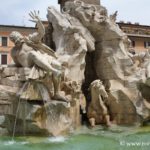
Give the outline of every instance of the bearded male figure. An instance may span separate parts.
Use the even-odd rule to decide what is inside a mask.
[[[38,13],[34,11],[34,13],[32,12],[28,15],[30,15],[32,19],[31,21],[35,22],[37,26],[38,30],[38,31],[26,37],[21,35],[19,32],[13,31],[10,35],[10,39],[15,45],[11,51],[11,55],[15,63],[15,65],[19,67],[19,66],[24,67],[34,68],[38,70],[41,70],[47,74],[51,75],[54,87],[54,94],[53,99],[60,100],[64,99],[59,93],[60,87],[61,75],[62,71],[61,64],[58,62],[56,57],[54,51],[44,44],[41,41],[45,33],[45,29],[40,19],[39,18],[39,11]],[[28,77],[31,79],[33,79],[31,76],[31,75]],[[29,74],[35,74],[31,71],[32,73]]]

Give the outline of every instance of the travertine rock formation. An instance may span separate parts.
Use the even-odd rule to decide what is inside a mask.
[[[15,64],[23,67],[5,68],[0,68],[0,109],[2,115],[0,119],[0,131],[3,127],[3,133],[9,132],[10,134],[15,129],[11,126],[15,124],[16,110],[19,115],[17,119],[16,128],[16,133],[21,134],[46,134],[58,135],[68,131],[79,126],[81,121],[80,118],[80,105],[83,112],[88,114],[89,119],[94,116],[95,123],[99,124],[107,122],[107,126],[111,122],[118,124],[134,125],[150,118],[149,94],[147,94],[149,89],[149,79],[147,79],[147,68],[143,67],[136,67],[134,63],[133,58],[128,52],[129,41],[125,33],[123,33],[115,22],[116,17],[116,13],[108,17],[106,8],[102,6],[86,4],[80,1],[68,1],[65,5],[61,13],[52,7],[48,7],[48,14],[49,28],[52,32],[47,39],[52,40],[49,44],[56,48],[56,53],[41,42],[44,33],[44,29],[37,14],[31,13],[31,18],[39,24],[39,32],[25,37],[16,32],[11,35],[11,39],[15,44],[13,51]],[[93,85],[91,95],[89,89],[90,85],[94,80],[98,81],[101,80],[105,92],[105,96],[97,92]],[[104,97],[107,97],[107,102],[104,104]],[[107,107],[107,113],[103,112]],[[17,49],[20,53],[15,53]],[[19,106],[21,111],[19,113]],[[17,125],[21,123],[22,126]]]
[[[26,84],[31,70],[30,68],[7,67],[2,69],[0,75],[1,76],[0,83],[0,130],[1,130],[0,134],[4,134],[8,133],[12,135],[14,128],[16,116],[17,118],[15,130],[15,134],[24,135],[30,135],[28,134],[35,135],[52,135],[54,136],[67,133],[71,130],[77,128],[80,124],[80,109],[79,111],[80,103],[80,98],[72,96],[72,89],[67,93],[65,94],[70,101],[71,106],[65,102],[50,99],[49,94],[52,91],[47,91],[47,88],[43,86],[50,83],[47,81],[41,81],[36,83],[30,80],[30,84]],[[2,82],[6,80],[8,82]],[[19,90],[23,88],[26,89]]]
[[[68,14],[62,14],[52,7],[48,7],[48,19],[51,24],[52,24],[53,28],[53,39],[56,46],[56,55],[58,56],[58,60],[67,68],[65,71],[65,76],[70,79],[74,81],[80,81],[84,79],[85,58],[86,52],[89,51],[93,51],[95,48],[95,41],[93,37],[89,31],[83,26],[82,25],[79,20],[74,17],[73,17]]]
[[[96,79],[102,80],[108,93],[109,97],[109,106],[112,120],[118,124],[133,124],[141,121],[139,115],[146,119],[149,115],[149,110],[145,106],[142,96],[139,94],[139,90],[137,88],[137,83],[141,80],[146,80],[145,70],[141,69],[136,69],[130,56],[128,52],[128,48],[130,44],[130,42],[125,34],[121,30],[115,22],[115,18],[113,18],[117,16],[112,15],[108,16],[106,8],[102,6],[86,4],[80,1],[76,1],[72,2],[67,2],[62,10],[63,14],[51,7],[48,8],[48,21],[52,24],[53,30],[53,40],[56,46],[56,52],[60,59],[66,68],[66,77],[72,80],[81,81],[84,79],[83,90],[87,100],[87,103],[89,103],[91,99],[88,90],[90,83]],[[127,118],[126,115],[131,116]],[[74,46],[78,44],[78,47]],[[80,52],[77,51],[80,49]]]

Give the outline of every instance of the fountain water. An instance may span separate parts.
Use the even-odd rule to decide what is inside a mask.
[[[21,93],[25,91],[26,86],[30,86],[30,82],[26,81],[28,82],[25,82],[23,86],[20,90],[17,95],[19,96],[18,101],[18,103],[15,116],[14,124],[13,128],[12,141],[14,141],[15,134],[17,122],[19,111],[20,104],[21,102],[21,98],[20,97]],[[24,106],[24,115],[23,119],[24,117],[23,124],[23,135],[25,135],[26,121],[26,111],[27,99],[26,102]],[[27,91],[26,94],[27,96]]]

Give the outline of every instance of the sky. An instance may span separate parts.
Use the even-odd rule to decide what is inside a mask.
[[[34,23],[31,23],[29,20],[29,12],[33,10],[39,10],[41,19],[46,20],[46,18],[47,10],[48,6],[53,6],[57,8],[59,11],[59,5],[57,4],[58,0],[0,0],[0,24],[3,25],[13,25],[30,26],[34,26]],[[117,10],[118,12],[117,21],[122,21],[127,22],[129,21],[133,23],[138,22],[141,24],[146,25],[150,25],[150,0],[101,0],[101,4],[107,8],[108,9],[108,13],[111,14]]]

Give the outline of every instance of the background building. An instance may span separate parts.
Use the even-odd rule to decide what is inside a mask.
[[[141,25],[137,23],[133,24],[129,22],[127,23],[122,22],[118,22],[119,27],[126,33],[131,41],[132,47],[136,52],[139,52],[144,51],[150,47],[150,26],[146,25]],[[12,59],[10,55],[10,51],[14,45],[10,40],[9,38],[9,34],[13,31],[18,31],[24,35],[27,35],[32,33],[36,31],[36,27],[30,27],[16,26],[0,25],[0,65],[6,65],[11,63],[12,61]],[[55,44],[53,43],[52,36],[53,29],[51,25],[49,25],[47,21],[43,21],[43,23],[45,27],[46,33],[44,38],[43,39],[44,42],[50,47],[55,50]]]
[[[141,25],[138,23],[133,24],[130,22],[125,23],[123,22],[118,22],[119,27],[127,34],[132,43],[132,48],[137,52],[145,51],[149,46],[150,48],[150,26],[146,25]],[[12,31],[18,31],[24,35],[27,35],[32,33],[36,31],[36,26],[35,28],[33,27],[15,26],[7,25],[0,25],[0,65],[6,65],[11,63],[12,61],[12,59],[10,55],[10,51],[14,45],[10,40],[8,37]],[[52,35],[53,29],[52,25],[47,22],[49,21],[43,21],[43,25],[44,23],[46,33],[44,38],[43,39],[44,42],[50,47],[55,50],[55,45],[52,39]],[[100,0],[81,0],[87,3],[93,4],[100,5]],[[74,1],[72,0],[58,0],[59,5],[60,3],[61,8],[63,7],[65,2],[68,1]]]
[[[145,51],[149,46],[150,48],[150,26],[146,25],[141,25],[138,23],[132,24],[131,22],[123,23],[125,22],[121,22],[117,23],[122,30],[128,35],[128,37],[131,41],[132,46],[135,51],[138,52]]]
[[[12,61],[12,59],[10,55],[10,51],[14,45],[11,41],[10,42],[9,36],[12,31],[17,31],[23,34],[23,35],[27,35],[36,31],[36,28],[32,27],[15,26],[4,25],[0,25],[0,65],[6,65],[11,63]]]

